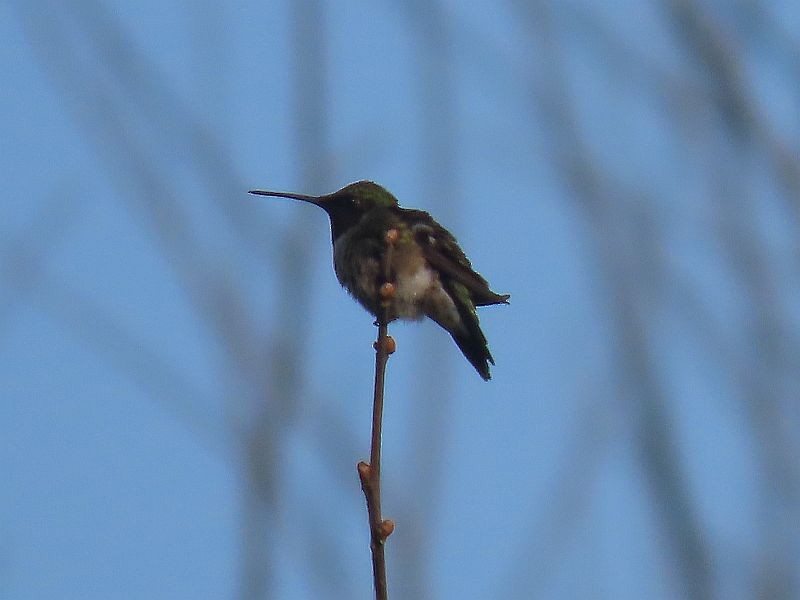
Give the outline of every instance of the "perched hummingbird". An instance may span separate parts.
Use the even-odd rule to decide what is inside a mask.
[[[397,199],[386,189],[372,181],[358,181],[328,195],[317,196],[251,189],[250,194],[297,199],[314,204],[324,209],[330,218],[335,272],[342,286],[376,317],[380,314],[381,302],[378,292],[384,280],[383,266],[387,245],[385,233],[394,228],[399,234],[391,255],[390,280],[395,284],[395,293],[388,306],[388,320],[429,317],[450,333],[458,347],[484,380],[490,380],[489,363],[494,364],[486,339],[480,328],[475,306],[506,304],[511,295],[492,292],[486,280],[474,270],[452,234],[436,222],[426,211],[399,208]]]

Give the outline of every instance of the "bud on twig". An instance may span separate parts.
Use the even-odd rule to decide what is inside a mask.
[[[385,235],[385,239],[388,244],[393,244],[397,242],[399,238],[399,233],[397,229],[388,229]]]
[[[395,296],[396,288],[394,284],[390,282],[385,282],[379,289],[379,294],[382,300],[387,300],[391,299]]]
[[[391,519],[386,519],[381,522],[379,529],[380,536],[384,540],[391,535],[395,528],[395,524]]]

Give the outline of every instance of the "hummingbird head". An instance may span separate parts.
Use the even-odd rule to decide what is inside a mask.
[[[359,181],[348,185],[341,189],[327,196],[321,198],[323,202],[327,202],[332,206],[337,206],[350,204],[360,211],[365,212],[374,208],[387,208],[398,205],[397,199],[387,190],[383,187],[371,181]]]
[[[381,186],[371,181],[359,181],[348,185],[333,193],[321,196],[313,196],[284,192],[277,192],[262,190],[252,190],[248,193],[259,195],[290,198],[314,204],[324,209],[329,214],[332,230],[332,237],[334,241],[343,233],[358,222],[365,213],[378,208],[390,208],[398,205],[397,199],[387,190]]]

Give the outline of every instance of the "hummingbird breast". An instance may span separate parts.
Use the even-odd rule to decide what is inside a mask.
[[[438,272],[427,263],[419,246],[413,242],[413,237],[401,235],[401,239],[394,247],[390,268],[390,278],[395,284],[395,295],[388,307],[390,319],[420,319],[427,315],[449,329],[458,328],[460,324],[458,311],[453,300],[443,287]],[[368,311],[377,316],[379,311],[378,288],[384,281],[383,258],[386,247],[381,235],[386,228],[380,228],[380,235],[363,236],[357,226],[341,235],[334,243],[334,265],[338,280]],[[397,224],[398,229],[403,228],[402,224]]]

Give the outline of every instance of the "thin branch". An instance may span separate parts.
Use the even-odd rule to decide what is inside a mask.
[[[380,479],[381,461],[381,440],[385,374],[389,355],[395,351],[396,347],[394,340],[388,334],[388,305],[395,292],[394,284],[390,280],[393,249],[399,233],[392,229],[386,232],[385,238],[387,245],[383,260],[383,272],[384,282],[379,289],[378,318],[376,322],[378,327],[378,334],[375,346],[376,354],[370,459],[369,463],[359,462],[357,467],[367,505],[371,539],[371,547],[375,593],[378,600],[384,600],[388,597],[387,592],[386,569],[384,545],[386,539],[394,529],[394,523],[390,520],[383,520],[381,514],[381,483]]]
[[[380,462],[381,458],[381,438],[385,371],[388,360],[389,337],[387,324],[381,321],[378,326],[378,336],[376,344],[376,362],[370,458],[370,463],[359,462],[357,467],[367,505],[370,530],[373,574],[375,593],[378,600],[387,599],[387,588],[384,543],[390,526],[384,527],[381,512]]]

